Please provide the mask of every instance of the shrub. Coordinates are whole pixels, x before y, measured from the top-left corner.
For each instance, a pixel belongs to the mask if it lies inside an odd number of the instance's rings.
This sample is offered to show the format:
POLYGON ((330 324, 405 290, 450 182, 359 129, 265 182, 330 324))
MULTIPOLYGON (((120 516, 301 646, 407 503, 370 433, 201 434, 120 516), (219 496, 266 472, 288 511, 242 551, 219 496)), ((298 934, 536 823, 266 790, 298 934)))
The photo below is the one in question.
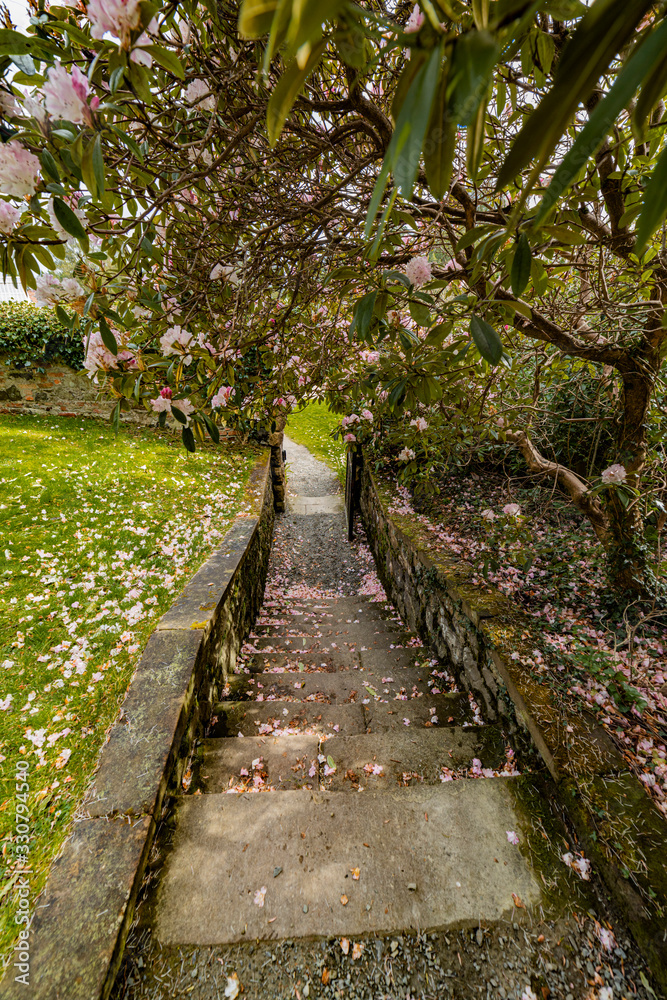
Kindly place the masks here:
POLYGON ((58 358, 78 371, 83 367, 83 346, 78 336, 70 333, 58 320, 53 310, 48 308, 40 308, 28 302, 0 302, 0 353, 8 355, 11 363, 18 366, 33 367, 37 368, 58 358))

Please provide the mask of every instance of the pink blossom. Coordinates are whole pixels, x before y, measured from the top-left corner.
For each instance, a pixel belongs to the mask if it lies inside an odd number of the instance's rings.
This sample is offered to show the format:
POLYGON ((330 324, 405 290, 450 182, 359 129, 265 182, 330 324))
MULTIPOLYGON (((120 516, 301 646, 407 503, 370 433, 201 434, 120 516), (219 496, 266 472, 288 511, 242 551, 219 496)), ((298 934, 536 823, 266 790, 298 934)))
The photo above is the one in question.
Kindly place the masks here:
POLYGON ((420 30, 425 20, 425 15, 420 10, 418 4, 415 5, 406 24, 404 29, 406 33, 414 33, 420 30))
POLYGON ((503 513, 507 515, 512 517, 520 515, 521 510, 519 505, 514 503, 510 503, 503 507, 503 513))
POLYGON ((432 276, 431 264, 426 256, 419 256, 411 259, 407 265, 405 271, 406 276, 414 287, 418 287, 430 281, 432 276))
POLYGON ((184 94, 186 101, 191 105, 196 106, 200 109, 208 111, 214 111, 216 107, 216 100, 215 95, 211 94, 209 85, 203 80, 199 79, 194 79, 186 88, 184 94))
POLYGON ((165 385, 160 391, 160 396, 165 399, 171 400, 173 393, 171 387, 165 385))
POLYGON ((47 272, 35 277, 36 284, 35 303, 39 306, 51 306, 60 301, 71 301, 81 298, 85 295, 85 291, 75 279, 65 279, 61 281, 53 274, 47 272))
POLYGON ((519 844, 519 838, 515 831, 506 831, 507 839, 510 844, 517 845, 519 844))
POLYGON ((401 461, 408 462, 415 458, 415 452, 411 449, 405 446, 399 454, 397 458, 401 461))
POLYGON ((373 414, 368 409, 364 409, 363 411, 362 409, 361 417, 365 420, 369 422, 373 422, 373 414))
POLYGON ((232 386, 223 386, 218 391, 211 399, 211 403, 210 404, 212 408, 221 408, 227 406, 234 390, 232 386))
POLYGON ((347 433, 346 435, 345 433, 343 440, 347 443, 353 443, 357 441, 356 436, 352 433, 347 433))
POLYGON ((169 398, 164 397, 160 394, 157 398, 150 401, 153 410, 157 413, 165 412, 170 413, 171 411, 171 402, 169 398))
POLYGON ((160 338, 160 345, 164 356, 181 353, 175 347, 177 345, 184 349, 188 347, 192 340, 192 334, 186 329, 179 326, 175 326, 167 329, 166 333, 160 338))
POLYGON ((16 140, 5 143, 0 143, 0 192, 16 198, 30 197, 34 194, 39 178, 40 163, 38 158, 26 149, 16 140))
POLYGON ((4 200, 0 202, 0 232, 9 235, 13 230, 17 224, 21 216, 21 212, 14 206, 4 200))
POLYGON ((96 39, 102 39, 107 32, 118 38, 123 48, 129 48, 131 32, 139 26, 140 16, 139 0, 89 0, 87 7, 87 12, 91 25, 91 36, 96 39))
MULTIPOLYGON (((89 83, 87 78, 75 64, 71 74, 59 63, 49 69, 47 80, 42 89, 44 94, 46 111, 54 118, 61 118, 76 124, 80 124, 90 120, 90 109, 87 102, 89 90, 89 83)), ((94 97, 91 102, 91 107, 96 107, 99 103, 99 99, 94 97)))
POLYGON ((626 478, 626 470, 623 465, 616 463, 611 466, 602 472, 601 477, 602 483, 606 485, 612 484, 615 485, 623 483, 626 478))
POLYGON ((491 522, 494 520, 496 515, 494 513, 491 509, 485 509, 481 514, 482 519, 491 522))
POLYGON ((427 429, 428 425, 427 421, 424 418, 420 417, 410 421, 410 425, 415 427, 420 433, 427 429))
POLYGON ((260 908, 264 906, 265 900, 265 896, 267 892, 267 887, 263 886, 255 892, 253 902, 260 908))

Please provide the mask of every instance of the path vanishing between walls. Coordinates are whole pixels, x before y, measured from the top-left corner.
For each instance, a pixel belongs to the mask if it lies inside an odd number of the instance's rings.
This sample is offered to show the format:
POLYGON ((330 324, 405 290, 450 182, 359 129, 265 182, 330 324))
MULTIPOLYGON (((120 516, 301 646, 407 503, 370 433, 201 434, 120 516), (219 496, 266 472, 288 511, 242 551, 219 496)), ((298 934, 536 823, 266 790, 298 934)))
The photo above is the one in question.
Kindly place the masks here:
POLYGON ((644 996, 635 955, 594 883, 583 879, 560 859, 571 847, 567 831, 550 811, 548 777, 525 768, 501 727, 485 723, 472 697, 458 690, 455 678, 404 625, 385 597, 363 536, 348 544, 340 485, 332 471, 287 438, 288 510, 277 518, 265 601, 233 677, 161 833, 113 995, 116 1000, 175 998, 274 1000, 285 998, 378 998, 493 997, 516 1000, 618 1000, 644 996))

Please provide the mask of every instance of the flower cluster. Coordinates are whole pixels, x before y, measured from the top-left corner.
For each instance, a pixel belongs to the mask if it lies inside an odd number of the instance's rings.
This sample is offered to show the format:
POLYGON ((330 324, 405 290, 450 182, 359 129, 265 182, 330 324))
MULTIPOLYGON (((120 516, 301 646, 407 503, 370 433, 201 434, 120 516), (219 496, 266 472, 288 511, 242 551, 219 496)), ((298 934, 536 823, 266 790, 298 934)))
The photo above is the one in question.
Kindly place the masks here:
POLYGON ((411 259, 405 269, 406 276, 414 287, 418 287, 426 283, 431 280, 432 274, 431 264, 426 256, 419 256, 411 259))
POLYGON ((603 471, 601 475, 602 483, 606 485, 618 485, 624 482, 626 478, 626 470, 623 465, 616 463, 603 471))
POLYGON ((47 111, 53 118, 66 120, 75 124, 80 124, 91 121, 91 110, 95 110, 99 104, 99 98, 94 95, 88 104, 89 82, 87 78, 75 64, 70 75, 59 62, 48 70, 47 80, 42 89, 45 99, 44 103, 47 111))
POLYGON ((15 140, 5 143, 0 143, 0 192, 16 198, 21 198, 31 197, 35 192, 39 180, 40 160, 15 140))

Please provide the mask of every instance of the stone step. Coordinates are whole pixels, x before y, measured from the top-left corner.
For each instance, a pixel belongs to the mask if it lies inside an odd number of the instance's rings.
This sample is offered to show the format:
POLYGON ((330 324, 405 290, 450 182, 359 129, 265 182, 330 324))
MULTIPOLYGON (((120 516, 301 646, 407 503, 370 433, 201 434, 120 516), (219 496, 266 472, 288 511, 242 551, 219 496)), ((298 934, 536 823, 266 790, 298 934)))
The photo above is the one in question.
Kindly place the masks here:
POLYGON ((360 667, 359 655, 346 650, 338 650, 331 653, 310 653, 306 652, 290 653, 257 653, 245 662, 245 668, 252 673, 275 672, 334 672, 339 669, 348 670, 360 667))
POLYGON ((245 647, 251 647, 258 651, 293 651, 330 652, 338 648, 361 652, 368 650, 376 651, 380 654, 385 651, 390 651, 396 648, 423 649, 423 646, 408 646, 409 641, 413 638, 411 634, 402 632, 373 635, 369 634, 356 636, 352 635, 329 636, 287 635, 282 632, 271 636, 250 636, 245 647))
POLYGON ((227 791, 231 788, 253 792, 260 791, 295 789, 306 787, 317 789, 319 785, 319 771, 320 735, 268 736, 261 737, 206 739, 199 746, 193 768, 193 779, 188 792, 216 793, 227 791))
POLYGON ((209 737, 252 737, 278 732, 293 735, 316 735, 322 737, 338 734, 366 733, 365 707, 360 704, 331 705, 314 703, 288 703, 279 701, 258 703, 246 701, 229 701, 215 704, 213 708, 213 721, 209 729, 209 737))
POLYGON ((482 768, 500 769, 506 762, 504 736, 496 726, 463 728, 459 727, 419 729, 401 729, 378 734, 346 736, 336 735, 324 743, 322 753, 333 760, 336 767, 335 774, 322 777, 322 786, 331 790, 356 791, 360 787, 378 790, 416 784, 437 785, 450 778, 449 772, 470 768, 474 759, 479 760, 482 768), (380 774, 374 772, 373 767, 382 769, 380 774))
POLYGON ((364 706, 367 731, 372 734, 413 727, 417 729, 425 728, 448 727, 453 725, 468 726, 473 725, 474 719, 468 698, 464 693, 457 692, 400 701, 396 700, 386 703, 374 700, 364 706))
POLYGON ((449 772, 470 768, 473 760, 478 758, 483 768, 500 769, 505 762, 504 738, 496 727, 451 728, 445 729, 397 730, 378 735, 336 735, 322 740, 319 735, 270 735, 250 737, 209 738, 202 741, 197 750, 189 793, 217 793, 233 789, 249 792, 320 787, 343 791, 357 791, 361 788, 385 789, 412 784, 438 784, 450 777, 449 772), (328 775, 318 755, 326 756, 328 770, 332 759, 336 770, 328 775))
POLYGON ((326 703, 344 703, 351 700, 359 702, 365 699, 393 702, 397 700, 403 703, 403 699, 397 697, 403 693, 407 701, 419 696, 430 696, 427 673, 413 668, 392 669, 391 674, 379 674, 362 667, 358 669, 310 673, 298 671, 277 673, 271 672, 254 674, 247 680, 247 698, 257 700, 320 700, 326 703))
POLYGON ((511 918, 516 898, 537 912, 542 899, 539 883, 519 848, 508 842, 507 831, 521 832, 521 823, 514 805, 512 784, 523 779, 456 781, 441 785, 349 793, 299 790, 272 794, 213 794, 181 797, 177 802, 171 848, 162 870, 153 917, 153 933, 161 945, 215 945, 241 941, 304 937, 336 937, 415 930, 447 930, 511 918))
POLYGON ((402 639, 411 637, 411 633, 406 632, 401 623, 381 620, 343 623, 298 621, 287 624, 270 624, 266 625, 256 624, 251 634, 250 641, 256 638, 284 637, 289 638, 314 638, 341 641, 358 645, 370 645, 381 640, 391 643, 396 643, 402 639))

